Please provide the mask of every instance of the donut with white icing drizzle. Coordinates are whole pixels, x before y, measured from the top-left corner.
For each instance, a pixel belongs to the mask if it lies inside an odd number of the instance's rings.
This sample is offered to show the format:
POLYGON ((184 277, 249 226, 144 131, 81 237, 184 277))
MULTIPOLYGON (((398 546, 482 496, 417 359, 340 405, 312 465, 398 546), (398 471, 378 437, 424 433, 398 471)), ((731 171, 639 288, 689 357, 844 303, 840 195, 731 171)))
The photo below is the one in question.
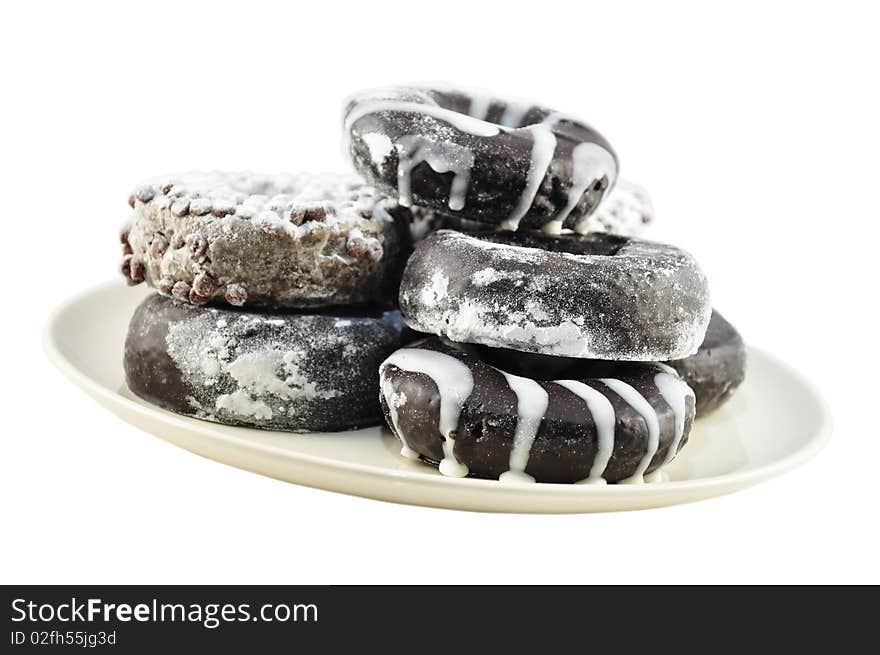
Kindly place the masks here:
POLYGON ((673 368, 687 381, 696 394, 696 406, 698 416, 702 416, 715 410, 727 402, 746 377, 746 352, 743 340, 738 331, 718 311, 713 311, 705 337, 696 354, 686 358, 667 362, 673 368))
POLYGON ((626 361, 662 361, 686 357, 696 352, 704 337, 711 311, 706 278, 692 256, 674 246, 605 234, 548 236, 540 233, 511 232, 465 233, 440 229, 419 242, 404 271, 400 292, 400 308, 409 326, 418 331, 439 335, 459 343, 474 343, 547 355, 626 361))
POLYGON ((686 443, 695 414, 694 394, 685 382, 666 364, 588 360, 562 360, 543 366, 522 365, 521 353, 481 347, 469 347, 430 337, 397 350, 380 366, 380 394, 388 425, 400 441, 402 455, 436 464, 444 475, 499 479, 502 483, 533 482, 575 483, 644 482, 644 477, 671 461, 686 443))
POLYGON ((371 183, 390 194, 396 194, 403 206, 421 206, 484 223, 498 224, 509 230, 524 228, 559 232, 563 227, 586 233, 591 227, 587 220, 617 181, 618 158, 602 135, 579 119, 536 105, 450 89, 399 87, 367 91, 351 97, 344 111, 344 126, 347 152, 357 170, 371 183))
POLYGON ((382 302, 395 295, 410 239, 406 229, 409 211, 352 175, 320 174, 271 175, 219 171, 185 173, 158 178, 140 185, 129 198, 133 216, 122 232, 123 262, 122 271, 130 285, 144 281, 164 295, 195 304, 217 304, 298 308, 382 302))
MULTIPOLYGON (((587 218, 585 225, 589 234, 599 232, 624 236, 638 236, 654 221, 654 212, 650 197, 645 189, 627 180, 619 179, 617 183, 603 199, 596 211, 587 218)), ((410 232, 413 241, 417 242, 433 231, 441 229, 451 229, 465 232, 484 231, 504 228, 463 218, 448 212, 439 211, 413 206, 411 210, 410 232)))
POLYGON ((189 416, 232 425, 300 432, 345 430, 381 424, 376 371, 380 363, 402 344, 403 322, 399 312, 361 309, 338 310, 312 314, 285 312, 252 312, 232 308, 196 307, 152 293, 136 310, 131 320, 124 350, 124 367, 128 388, 136 395, 165 409, 189 416))

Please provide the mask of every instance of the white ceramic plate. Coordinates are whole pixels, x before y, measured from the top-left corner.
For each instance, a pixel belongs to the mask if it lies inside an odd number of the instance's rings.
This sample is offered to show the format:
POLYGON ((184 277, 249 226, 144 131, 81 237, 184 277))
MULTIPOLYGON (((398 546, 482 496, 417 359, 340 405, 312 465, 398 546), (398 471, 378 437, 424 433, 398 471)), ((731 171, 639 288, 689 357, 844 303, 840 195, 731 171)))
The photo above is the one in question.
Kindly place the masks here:
POLYGON ((747 380, 729 403, 714 414, 695 422, 689 443, 663 473, 663 481, 642 485, 501 484, 496 481, 442 477, 433 467, 401 458, 398 443, 387 429, 373 428, 350 432, 301 435, 225 426, 184 417, 152 406, 131 395, 124 383, 122 364, 123 345, 129 319, 136 305, 150 292, 145 285, 133 289, 111 283, 94 288, 68 301, 52 316, 46 330, 45 345, 50 359, 70 378, 121 419, 192 452, 240 468, 298 484, 394 502, 479 511, 566 513, 642 509, 693 501, 736 491, 793 468, 819 452, 830 432, 830 416, 820 396, 798 373, 763 352, 750 348, 747 380))

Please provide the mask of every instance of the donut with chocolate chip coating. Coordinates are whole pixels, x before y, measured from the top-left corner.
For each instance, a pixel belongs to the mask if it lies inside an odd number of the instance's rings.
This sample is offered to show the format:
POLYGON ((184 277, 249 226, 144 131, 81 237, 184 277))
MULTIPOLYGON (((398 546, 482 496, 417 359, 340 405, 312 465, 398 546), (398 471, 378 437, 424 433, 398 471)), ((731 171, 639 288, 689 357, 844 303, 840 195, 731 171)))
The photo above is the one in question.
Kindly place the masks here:
POLYGON ((566 227, 582 233, 589 230, 587 220, 617 180, 618 162, 613 150, 603 136, 582 121, 541 106, 452 89, 399 87, 367 91, 353 96, 346 106, 344 120, 347 150, 355 167, 368 181, 389 194, 398 195, 400 204, 426 207, 478 222, 500 225, 513 231, 520 227, 557 232, 566 227))
POLYGON ((122 273, 131 285, 144 281, 162 294, 193 304, 216 304, 299 308, 393 302, 410 239, 406 229, 409 212, 351 175, 265 175, 231 172, 190 173, 162 177, 139 186, 129 199, 134 215, 122 234, 123 256, 122 273))
POLYGON ((441 474, 456 477, 471 476, 511 482, 594 483, 617 482, 642 482, 644 477, 670 462, 686 443, 695 414, 693 392, 672 368, 660 363, 573 360, 552 379, 537 379, 508 366, 519 359, 519 353, 468 347, 431 337, 397 350, 380 367, 381 401, 388 425, 401 443, 401 455, 438 465, 441 474))
POLYGON ((604 234, 551 236, 538 233, 513 232, 465 233, 440 229, 419 242, 404 271, 400 292, 400 308, 409 326, 418 331, 443 336, 455 342, 472 343, 548 355, 621 361, 662 361, 686 357, 696 352, 704 337, 711 311, 706 278, 693 257, 680 249, 665 244, 604 234))

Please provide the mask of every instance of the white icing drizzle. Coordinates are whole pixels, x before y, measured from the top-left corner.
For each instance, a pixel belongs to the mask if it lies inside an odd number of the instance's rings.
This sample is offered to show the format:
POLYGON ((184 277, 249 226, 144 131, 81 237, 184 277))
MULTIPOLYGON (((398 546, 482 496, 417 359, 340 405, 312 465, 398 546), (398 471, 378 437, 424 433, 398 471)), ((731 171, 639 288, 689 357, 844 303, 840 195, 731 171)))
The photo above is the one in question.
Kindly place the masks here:
MULTIPOLYGON (((572 152, 572 185, 569 190, 566 206, 551 220, 542 227, 542 231, 548 234, 557 235, 561 233, 564 222, 589 187, 599 179, 605 176, 612 181, 616 179, 616 165, 612 156, 605 148, 593 143, 586 142, 576 145, 572 152)), ((583 217, 575 224, 575 231, 581 235, 589 232, 588 221, 589 217, 583 217)))
POLYGON ((605 484, 606 480, 602 477, 612 456, 615 440, 615 412, 612 404, 608 398, 600 392, 586 384, 575 380, 556 380, 555 384, 562 386, 584 400, 591 415, 597 433, 597 451, 588 477, 582 483, 605 484))
POLYGON ((406 458, 414 460, 418 460, 419 456, 417 452, 410 447, 402 430, 400 429, 398 421, 398 410, 405 402, 405 396, 395 391, 392 384, 389 380, 382 380, 381 385, 382 392, 385 398, 394 431, 401 441, 401 449, 400 454, 406 458))
POLYGON ((526 113, 530 110, 533 105, 526 103, 511 101, 507 101, 505 109, 500 119, 500 124, 506 127, 515 128, 519 127, 526 113))
POLYGON ((499 371, 505 378, 510 388, 515 394, 517 398, 517 421, 510 458, 509 470, 499 477, 500 482, 521 482, 534 483, 535 479, 525 472, 529 459, 531 448, 548 405, 548 393, 534 380, 499 371))
POLYGON ((655 484, 667 481, 668 478, 662 468, 657 468, 652 472, 643 476, 644 482, 647 484, 655 484))
MULTIPOLYGON (((569 191, 566 205, 554 218, 551 222, 545 225, 545 232, 558 234, 565 220, 580 200, 589 187, 604 176, 612 183, 616 178, 616 164, 611 154, 603 147, 595 143, 586 142, 576 145, 572 151, 572 185, 569 191)), ((575 231, 579 233, 585 233, 585 222, 582 218, 575 226, 575 231)))
POLYGON ((434 171, 441 174, 450 172, 454 174, 449 194, 448 207, 455 211, 463 209, 471 172, 474 162, 474 155, 468 148, 449 142, 439 142, 416 135, 407 135, 399 138, 396 146, 398 154, 398 182, 399 204, 409 208, 412 204, 411 187, 411 172, 414 167, 423 162, 427 163, 434 171))
MULTIPOLYGON (((440 396, 440 414, 438 430, 443 440, 443 458, 438 469, 445 476, 465 477, 469 469, 454 455, 454 437, 464 404, 473 391, 474 381, 470 368, 457 358, 437 351, 414 348, 404 348, 394 353, 380 365, 381 390, 387 404, 390 422, 402 445, 401 456, 417 460, 419 455, 412 449, 399 425, 398 409, 407 403, 404 394, 396 392, 390 380, 385 379, 385 368, 391 364, 406 371, 427 375, 435 382, 440 396)), ((534 478, 526 472, 535 438, 546 415, 549 399, 547 392, 537 381, 496 369, 502 374, 516 397, 517 420, 509 460, 509 469, 498 477, 502 483, 535 483, 534 478)), ((582 381, 566 379, 552 381, 582 399, 591 415, 597 439, 597 449, 587 477, 578 484, 607 484, 604 475, 613 454, 616 438, 616 412, 608 396, 582 381)), ((646 451, 632 475, 618 483, 640 484, 663 479, 657 472, 645 474, 658 451, 660 443, 660 420, 657 412, 647 399, 633 386, 619 379, 599 378, 600 382, 618 395, 644 419, 647 429, 646 451)), ((694 398, 693 392, 671 367, 658 363, 654 382, 659 393, 672 410, 675 418, 675 434, 661 467, 669 463, 675 456, 683 438, 687 412, 687 398, 694 398)))
POLYGON ((547 121, 527 128, 532 132, 533 142, 526 184, 517 205, 511 215, 500 224, 502 228, 514 231, 518 229, 521 220, 531 207, 540 185, 546 174, 554 155, 556 146, 556 137, 547 121))
POLYGON ((493 137, 500 133, 500 128, 495 124, 458 112, 453 111, 436 105, 407 101, 386 99, 382 100, 364 101, 352 108, 345 120, 345 134, 349 133, 352 125, 361 118, 367 115, 384 111, 406 113, 423 114, 443 121, 466 133, 483 137, 493 137))
POLYGON ((672 409, 675 417, 675 431, 673 441, 669 448, 661 466, 668 464, 677 454, 684 432, 687 402, 688 397, 695 398, 694 393, 687 383, 675 373, 670 367, 662 365, 665 370, 655 375, 654 381, 657 388, 664 400, 672 409))
POLYGON ((562 229, 563 219, 554 218, 543 225, 541 229, 543 233, 550 235, 559 235, 562 233, 562 229))
POLYGON ((648 428, 648 442, 646 452, 633 475, 629 478, 619 481, 623 483, 643 484, 644 480, 644 474, 651 462, 659 447, 660 428, 658 415, 650 404, 634 387, 620 380, 601 377, 600 381, 610 388, 643 417, 648 428))
MULTIPOLYGON (((364 100, 354 106, 345 119, 345 134, 349 134, 354 122, 367 115, 385 111, 421 114, 441 120, 466 133, 483 137, 497 136, 502 130, 517 129, 533 105, 525 103, 507 102, 499 126, 484 120, 491 105, 491 97, 484 94, 473 94, 467 114, 447 109, 436 104, 390 99, 364 100)), ((463 210, 475 156, 468 148, 446 141, 439 141, 408 134, 397 141, 399 204, 408 207, 412 205, 410 175, 412 168, 426 161, 436 173, 454 173, 449 195, 448 207, 454 211, 463 210)), ((546 234, 560 234, 565 220, 591 185, 604 176, 613 184, 616 177, 616 164, 611 153, 596 143, 584 142, 572 149, 572 182, 565 207, 541 227, 546 234)), ((557 140, 552 128, 566 115, 554 111, 540 123, 524 127, 532 133, 533 143, 525 187, 513 211, 501 224, 502 228, 515 231, 532 205, 555 154, 557 140)), ((590 231, 589 217, 581 217, 574 226, 575 233, 584 234, 590 231)), ((384 160, 383 144, 370 143, 371 158, 384 160)))
POLYGON ((361 137, 368 149, 373 163, 378 166, 383 166, 386 158, 390 155, 394 148, 390 138, 383 134, 377 133, 366 133, 361 137))
MULTIPOLYGON (((403 370, 426 375, 435 381, 440 397, 440 413, 438 429, 443 439, 444 458, 440 463, 439 469, 441 474, 453 477, 465 477, 468 472, 467 466, 457 460, 454 453, 454 439, 453 434, 457 428, 463 405, 472 392, 474 381, 469 367, 455 357, 436 351, 412 348, 404 348, 392 353, 383 363, 380 368, 380 377, 388 365, 393 365, 403 370)), ((405 441, 403 435, 398 431, 401 441, 405 441)))
POLYGON ((473 94, 471 97, 471 101, 468 112, 471 117, 481 120, 485 120, 485 118, 488 113, 491 103, 491 96, 484 94, 473 94))

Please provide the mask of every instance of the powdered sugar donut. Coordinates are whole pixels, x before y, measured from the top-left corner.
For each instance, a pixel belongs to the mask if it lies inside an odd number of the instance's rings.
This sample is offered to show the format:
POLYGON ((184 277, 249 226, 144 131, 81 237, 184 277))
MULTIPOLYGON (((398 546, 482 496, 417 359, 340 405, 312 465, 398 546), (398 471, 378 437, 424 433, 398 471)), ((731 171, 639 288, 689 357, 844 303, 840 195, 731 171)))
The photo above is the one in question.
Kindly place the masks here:
POLYGON ((350 175, 263 175, 244 173, 216 172, 172 175, 140 186, 130 198, 134 216, 122 236, 124 256, 122 271, 130 283, 145 281, 163 294, 196 304, 212 302, 254 306, 309 307, 386 301, 395 295, 407 243, 405 220, 394 217, 409 213, 350 175))
POLYGON ((345 312, 314 314, 278 313, 254 313, 228 308, 199 308, 153 294, 138 307, 131 321, 125 345, 124 364, 127 383, 133 393, 152 403, 181 414, 227 424, 301 432, 352 429, 381 423, 376 374, 378 364, 401 344, 402 318, 398 312, 345 312))
POLYGON ((668 362, 688 383, 695 392, 697 415, 702 416, 713 411, 728 401, 745 378, 746 370, 746 352, 743 340, 738 331, 718 311, 713 311, 705 337, 696 354, 686 358, 668 362))
POLYGON ((616 184, 604 198, 594 213, 586 217, 582 226, 582 231, 589 233, 599 232, 624 236, 639 236, 654 219, 654 211, 650 197, 646 189, 634 183, 625 180, 619 179, 616 184))
POLYGON ((520 375, 500 367, 499 362, 516 362, 516 353, 501 353, 484 348, 471 349, 432 337, 395 351, 380 367, 381 398, 387 422, 402 444, 402 455, 435 463, 444 475, 461 477, 465 475, 506 481, 571 483, 638 482, 674 458, 686 441, 694 418, 694 394, 674 370, 664 364, 581 360, 556 373, 561 377, 544 380, 520 375))
POLYGON ((558 356, 633 361, 661 361, 693 355, 702 341, 711 315, 706 278, 691 255, 670 245, 603 234, 551 236, 519 232, 465 233, 443 230, 433 233, 418 244, 405 269, 400 291, 400 308, 408 324, 415 330, 440 335, 456 341, 558 356))
MULTIPOLYGON (((584 227, 588 233, 599 232, 627 236, 639 236, 654 219, 654 212, 650 197, 645 189, 640 186, 619 178, 617 183, 603 199, 596 211, 585 219, 584 227)), ((433 231, 441 229, 452 229, 465 232, 485 231, 495 229, 502 229, 496 226, 467 219, 449 213, 412 206, 411 211, 410 233, 413 240, 417 242, 433 231)))
POLYGON ((616 156, 602 135, 578 119, 536 105, 454 90, 401 87, 368 91, 352 97, 346 108, 344 122, 348 150, 355 167, 366 179, 389 194, 396 194, 402 206, 418 205, 485 223, 500 224, 507 229, 541 228, 554 233, 567 226, 580 233, 589 230, 586 220, 616 181, 618 166, 616 156))

